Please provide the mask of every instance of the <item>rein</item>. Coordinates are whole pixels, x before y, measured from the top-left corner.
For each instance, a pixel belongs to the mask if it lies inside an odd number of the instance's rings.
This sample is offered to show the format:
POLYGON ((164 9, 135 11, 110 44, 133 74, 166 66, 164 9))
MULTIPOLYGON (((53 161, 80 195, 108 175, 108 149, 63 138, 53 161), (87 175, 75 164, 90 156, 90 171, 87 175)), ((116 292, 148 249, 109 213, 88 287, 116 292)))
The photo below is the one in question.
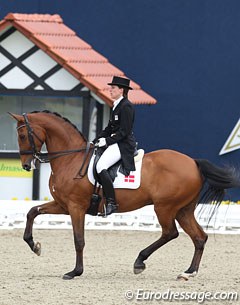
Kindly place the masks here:
POLYGON ((52 160, 60 157, 75 153, 83 151, 88 151, 93 148, 89 148, 85 147, 83 148, 72 150, 67 150, 51 152, 44 153, 42 152, 33 153, 33 151, 20 151, 20 155, 31 155, 41 163, 48 163, 52 160), (48 156, 50 155, 56 155, 54 156, 48 156))
POLYGON ((20 125, 22 126, 17 127, 17 130, 26 126, 28 134, 28 139, 31 146, 32 150, 21 150, 19 151, 20 155, 32 155, 34 159, 36 159, 41 163, 48 163, 52 160, 60 157, 79 152, 85 151, 83 162, 80 169, 79 174, 80 178, 83 178, 86 173, 86 172, 82 173, 82 171, 85 165, 90 149, 93 152, 94 147, 90 147, 90 142, 87 142, 87 143, 86 147, 70 150, 66 150, 50 152, 45 153, 38 151, 33 136, 35 136, 39 142, 43 145, 44 143, 34 131, 30 125, 26 112, 25 114, 24 112, 23 116, 25 124, 20 125))

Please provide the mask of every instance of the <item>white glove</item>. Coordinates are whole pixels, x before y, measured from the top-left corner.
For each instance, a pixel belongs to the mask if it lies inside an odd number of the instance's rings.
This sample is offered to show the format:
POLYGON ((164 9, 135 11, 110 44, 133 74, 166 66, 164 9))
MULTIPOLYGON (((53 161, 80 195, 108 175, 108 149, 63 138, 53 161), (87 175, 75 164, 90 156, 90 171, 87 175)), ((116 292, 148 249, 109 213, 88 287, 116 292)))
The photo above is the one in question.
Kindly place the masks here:
POLYGON ((104 138, 100 138, 96 144, 96 146, 101 147, 103 147, 107 145, 106 143, 106 139, 104 138))

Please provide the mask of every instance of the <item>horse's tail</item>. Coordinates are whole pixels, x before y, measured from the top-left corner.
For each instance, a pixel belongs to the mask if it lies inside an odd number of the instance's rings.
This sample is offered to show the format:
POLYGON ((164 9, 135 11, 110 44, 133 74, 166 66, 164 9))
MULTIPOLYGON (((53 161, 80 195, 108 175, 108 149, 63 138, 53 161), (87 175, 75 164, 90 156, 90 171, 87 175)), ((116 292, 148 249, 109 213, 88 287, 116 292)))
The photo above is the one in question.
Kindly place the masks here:
POLYGON ((201 199, 200 197, 199 203, 205 204, 206 203, 212 203, 214 204, 209 216, 209 222, 223 200, 225 196, 226 189, 233 188, 240 188, 240 179, 239 172, 237 172, 236 168, 231 166, 225 167, 218 167, 211 163, 207 160, 201 159, 196 159, 195 161, 197 164, 202 175, 205 179, 205 185, 206 187, 202 194, 201 199))

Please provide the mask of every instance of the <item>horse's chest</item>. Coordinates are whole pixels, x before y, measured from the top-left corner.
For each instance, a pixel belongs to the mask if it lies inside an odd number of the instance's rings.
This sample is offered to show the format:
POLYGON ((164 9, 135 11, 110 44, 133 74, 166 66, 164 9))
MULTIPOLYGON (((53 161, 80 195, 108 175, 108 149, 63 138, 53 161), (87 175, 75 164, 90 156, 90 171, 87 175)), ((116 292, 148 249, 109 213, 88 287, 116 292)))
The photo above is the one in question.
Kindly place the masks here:
POLYGON ((70 179, 65 175, 57 175, 53 173, 51 173, 50 182, 50 189, 53 196, 55 195, 59 195, 68 191, 69 193, 69 188, 71 188, 71 186, 70 179))

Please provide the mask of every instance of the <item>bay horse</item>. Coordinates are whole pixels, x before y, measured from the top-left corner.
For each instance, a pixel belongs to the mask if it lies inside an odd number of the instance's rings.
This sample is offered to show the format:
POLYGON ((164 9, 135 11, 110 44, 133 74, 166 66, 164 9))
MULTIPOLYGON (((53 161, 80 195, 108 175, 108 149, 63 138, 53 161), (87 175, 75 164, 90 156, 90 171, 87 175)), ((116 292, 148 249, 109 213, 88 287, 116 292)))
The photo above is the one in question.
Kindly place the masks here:
MULTIPOLYGON (((146 268, 144 261, 154 252, 171 240, 177 238, 179 234, 175 223, 176 219, 182 228, 191 238, 195 248, 193 257, 189 268, 178 276, 178 278, 187 280, 197 274, 207 238, 207 235, 195 219, 194 210, 199 202, 203 203, 214 202, 219 205, 227 188, 240 187, 240 178, 234 169, 216 166, 206 160, 195 160, 177 151, 163 149, 144 154, 141 172, 141 185, 137 190, 123 189, 116 189, 116 200, 119 206, 118 212, 128 212, 152 204, 162 230, 160 238, 141 251, 134 262, 134 273, 138 274, 146 268), (204 185, 206 189, 205 195, 200 201, 200 195, 204 185)), ((75 179, 80 167, 89 163, 90 155, 86 156, 86 150, 89 144, 79 130, 67 119, 58 114, 47 111, 36 111, 27 114, 19 115, 9 113, 17 122, 18 141, 22 166, 28 172, 31 168, 31 162, 37 159, 43 162, 44 155, 41 151, 41 147, 45 142, 51 167, 49 187, 54 200, 31 208, 27 215, 27 220, 23 238, 35 254, 40 255, 41 249, 41 244, 33 240, 32 230, 35 217, 42 214, 65 214, 70 215, 72 224, 76 256, 76 263, 74 269, 64 275, 62 279, 72 279, 83 274, 84 224, 85 215, 89 207, 94 186, 89 182, 87 175, 82 175, 81 179, 75 179)))

